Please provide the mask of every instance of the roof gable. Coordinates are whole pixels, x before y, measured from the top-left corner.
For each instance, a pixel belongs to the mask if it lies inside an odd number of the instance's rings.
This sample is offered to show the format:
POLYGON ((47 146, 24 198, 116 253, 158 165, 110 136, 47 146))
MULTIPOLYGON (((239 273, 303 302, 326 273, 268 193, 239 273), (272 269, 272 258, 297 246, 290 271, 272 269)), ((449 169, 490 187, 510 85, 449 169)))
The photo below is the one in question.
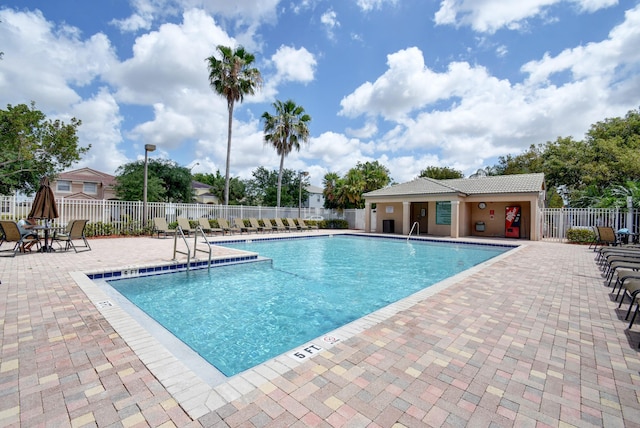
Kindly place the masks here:
POLYGON ((62 180, 76 181, 89 182, 93 182, 102 183, 107 186, 113 186, 115 183, 115 176, 89 168, 83 168, 75 170, 62 172, 56 177, 55 181, 62 180))

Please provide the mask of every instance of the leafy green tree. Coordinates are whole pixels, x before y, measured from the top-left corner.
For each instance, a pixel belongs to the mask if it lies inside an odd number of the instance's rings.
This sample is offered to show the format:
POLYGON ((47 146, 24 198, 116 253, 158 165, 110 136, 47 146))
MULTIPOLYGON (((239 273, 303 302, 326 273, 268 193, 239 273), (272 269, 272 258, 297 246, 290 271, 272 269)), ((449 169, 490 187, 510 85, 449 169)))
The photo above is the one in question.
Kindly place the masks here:
MULTIPOLYGON (((224 200, 225 177, 221 175, 220 171, 216 169, 216 174, 206 173, 208 174, 198 173, 194 174, 194 180, 211 186, 210 192, 216 196, 220 202, 224 200)), ((237 177, 231 177, 229 185, 229 205, 238 205, 245 200, 246 194, 245 187, 245 183, 237 177)))
POLYGON ((540 146, 531 145, 529 149, 518 155, 514 156, 510 154, 499 157, 499 164, 493 168, 493 174, 487 174, 490 175, 510 175, 517 174, 538 173, 543 172, 544 168, 542 156, 543 152, 543 146, 539 145, 540 146))
POLYGON ((80 147, 78 143, 77 130, 81 123, 80 119, 72 118, 68 125, 59 120, 47 120, 45 114, 35 108, 33 101, 30 106, 23 104, 14 106, 8 105, 6 110, 0 110, 0 179, 0 194, 8 195, 18 191, 30 193, 37 189, 42 176, 54 177, 81 159, 91 146, 80 147))
POLYGON ((359 161, 356 166, 348 171, 343 178, 338 178, 337 173, 329 173, 324 176, 324 183, 325 207, 338 209, 363 208, 365 203, 362 194, 382 188, 390 184, 392 180, 389 175, 389 170, 377 161, 361 163, 359 161))
POLYGON ((308 124, 312 118, 307 114, 302 106, 298 106, 294 101, 290 100, 283 102, 278 100, 272 104, 275 111, 274 115, 267 112, 263 113, 262 118, 264 121, 264 139, 265 143, 272 146, 280 157, 280 161, 277 190, 277 198, 276 207, 280 206, 281 199, 282 177, 285 157, 294 150, 299 151, 301 146, 300 142, 308 142, 309 134, 308 124))
POLYGON ((478 178, 488 176, 499 175, 497 171, 497 167, 493 166, 489 166, 482 168, 478 169, 475 173, 470 175, 469 178, 478 178))
POLYGON ((420 172, 419 177, 429 178, 436 179, 453 179, 462 178, 465 176, 461 171, 448 167, 429 166, 420 172))
POLYGON ((229 47, 218 45, 217 50, 221 56, 221 60, 212 55, 206 59, 209 72, 209 82, 212 89, 227 100, 228 112, 228 127, 224 201, 226 206, 229 202, 230 162, 233 112, 235 103, 243 101, 245 95, 252 95, 261 86, 262 78, 258 69, 252 67, 256 57, 240 46, 234 50, 229 47))
MULTIPOLYGON (((138 161, 122 165, 116 170, 116 183, 114 187, 117 199, 128 201, 143 201, 143 195, 144 161, 138 161)), ((148 202, 159 202, 164 200, 165 190, 161 179, 149 171, 148 173, 147 198, 148 202)))
MULTIPOLYGON (((194 196, 191 181, 191 174, 189 168, 178 166, 175 162, 161 159, 150 159, 147 166, 148 170, 147 201, 152 202, 163 202, 192 203, 194 196)), ((142 200, 143 194, 144 161, 140 160, 122 165, 116 171, 116 181, 115 190, 117 198, 123 200, 142 200)))
MULTIPOLYGON (((249 180, 245 183, 247 191, 247 205, 276 206, 277 202, 278 171, 270 171, 263 167, 260 167, 252 172, 253 179, 249 180)), ((298 199, 300 188, 300 184, 302 184, 302 197, 305 201, 309 193, 304 189, 308 184, 308 178, 303 176, 301 181, 301 176, 295 171, 284 168, 282 176, 282 181, 281 206, 294 207, 298 205, 298 199)))

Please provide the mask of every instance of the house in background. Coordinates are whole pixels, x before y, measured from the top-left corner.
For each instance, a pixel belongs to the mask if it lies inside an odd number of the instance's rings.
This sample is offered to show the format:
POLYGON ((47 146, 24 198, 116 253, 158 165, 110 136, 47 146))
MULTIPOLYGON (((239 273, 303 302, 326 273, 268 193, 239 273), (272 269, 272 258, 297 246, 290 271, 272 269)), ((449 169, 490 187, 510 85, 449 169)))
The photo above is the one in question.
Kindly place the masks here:
POLYGON ((209 185, 195 180, 191 182, 192 188, 194 192, 194 202, 198 203, 207 204, 219 204, 219 198, 210 192, 211 186, 209 185))
POLYGON ((95 199, 99 200, 106 199, 115 199, 115 176, 89 168, 83 168, 60 173, 50 184, 56 198, 83 199, 95 199))
POLYGON ((304 188, 308 193, 308 197, 307 201, 303 201, 303 207, 310 208, 317 208, 322 209, 324 206, 324 198, 323 189, 317 186, 310 185, 304 188))
POLYGON ((445 236, 455 238, 467 236, 477 236, 537 240, 541 239, 541 209, 544 208, 545 194, 544 174, 521 174, 517 175, 490 176, 475 178, 438 180, 427 178, 418 178, 412 181, 365 193, 365 231, 370 232, 374 230, 378 232, 408 235, 413 228, 419 230, 420 235, 445 236), (372 215, 375 203, 375 216, 372 215))

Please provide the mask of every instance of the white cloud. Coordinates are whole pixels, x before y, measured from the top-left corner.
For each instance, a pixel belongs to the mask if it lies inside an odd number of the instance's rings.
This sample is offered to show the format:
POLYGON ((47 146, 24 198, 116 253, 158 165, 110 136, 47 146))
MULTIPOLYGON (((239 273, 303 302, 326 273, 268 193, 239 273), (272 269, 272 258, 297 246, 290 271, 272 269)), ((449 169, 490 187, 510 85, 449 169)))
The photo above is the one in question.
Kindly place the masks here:
POLYGON ((321 15, 320 21, 325 27, 327 33, 327 37, 332 40, 335 38, 334 31, 335 28, 340 26, 340 22, 338 21, 336 12, 331 8, 321 15))
POLYGON ((395 5, 397 2, 397 0, 356 0, 356 4, 357 4, 359 8, 366 12, 376 9, 380 9, 386 4, 395 5))
POLYGON ((441 25, 471 26, 475 31, 493 33, 502 28, 518 29, 526 24, 526 19, 537 17, 545 18, 551 7, 561 3, 572 3, 581 11, 589 13, 618 4, 618 0, 537 0, 515 1, 493 0, 476 1, 472 0, 441 0, 440 7, 434 17, 435 23, 441 25))
POLYGON ((80 101, 81 97, 71 86, 85 87, 114 64, 116 59, 108 39, 101 32, 85 40, 80 39, 79 32, 71 27, 56 27, 46 21, 40 12, 16 12, 9 9, 0 10, 0 38, 4 54, 0 71, 0 92, 7 103, 24 103, 30 100, 37 100, 37 108, 44 110, 65 111, 69 105, 80 101))
POLYGON ((276 68, 277 74, 275 77, 276 82, 286 82, 288 81, 306 83, 313 81, 315 69, 317 63, 313 55, 304 47, 298 49, 288 46, 283 45, 272 55, 271 60, 276 68))
POLYGON ((156 21, 173 16, 178 16, 181 11, 196 8, 201 9, 213 15, 219 15, 228 19, 235 19, 238 27, 248 27, 252 33, 262 22, 274 22, 276 18, 276 10, 279 0, 246 0, 224 1, 196 0, 130 0, 133 12, 129 17, 111 22, 122 31, 131 32, 150 29, 156 21))
MULTIPOLYGON (((621 115, 638 106, 628 92, 640 89, 640 52, 636 47, 640 45, 640 6, 626 12, 625 22, 614 28, 607 39, 600 42, 565 50, 554 56, 546 55, 521 67, 527 78, 520 83, 494 77, 485 68, 462 62, 452 62, 443 72, 436 72, 425 66, 421 51, 416 48, 402 50, 388 56, 388 69, 374 81, 365 83, 343 98, 341 114, 348 117, 365 116, 370 122, 379 116, 395 126, 383 136, 372 135, 376 153, 396 154, 429 152, 438 165, 452 166, 467 171, 484 166, 487 161, 508 153, 517 154, 530 146, 554 139, 558 136, 571 136, 581 139, 591 124, 611 116, 614 110, 621 115), (556 74, 570 71, 571 79, 562 78, 557 84, 553 83, 556 74)), ((391 169, 395 178, 407 175, 407 171, 393 166, 396 161, 392 156, 391 169)))

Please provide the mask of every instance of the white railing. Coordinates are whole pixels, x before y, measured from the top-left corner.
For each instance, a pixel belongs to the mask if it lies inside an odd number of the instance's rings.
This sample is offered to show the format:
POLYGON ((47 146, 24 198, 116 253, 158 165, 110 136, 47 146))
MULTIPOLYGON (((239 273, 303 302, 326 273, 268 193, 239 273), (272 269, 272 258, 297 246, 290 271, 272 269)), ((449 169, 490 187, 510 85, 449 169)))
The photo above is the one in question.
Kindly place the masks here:
POLYGON ((586 228, 596 226, 609 226, 617 230, 621 228, 627 228, 632 232, 639 232, 638 223, 640 211, 634 208, 630 213, 627 209, 615 208, 546 208, 541 210, 541 224, 542 236, 543 240, 557 241, 561 242, 565 240, 567 231, 572 228, 586 228))
MULTIPOLYGON (((316 208, 306 208, 288 207, 271 207, 232 205, 228 206, 220 205, 151 202, 147 204, 149 220, 155 217, 164 217, 169 223, 177 221, 177 217, 183 217, 194 220, 203 217, 211 219, 224 218, 232 222, 235 217, 245 219, 251 217, 260 219, 275 218, 297 218, 299 211, 302 218, 321 215, 326 219, 340 219, 347 220, 350 228, 364 228, 364 215, 357 212, 362 210, 345 210, 341 212, 316 208)), ((56 198, 59 217, 52 222, 54 226, 65 226, 71 219, 88 219, 97 234, 125 234, 142 228, 143 210, 143 203, 139 201, 93 200, 56 198)), ((32 199, 18 198, 14 196, 0 196, 0 218, 16 220, 26 218, 31 209, 32 199)))
MULTIPOLYGON (((60 218, 53 220, 54 226, 65 226, 71 219, 88 219, 97 234, 123 234, 141 229, 142 221, 143 205, 141 201, 89 200, 56 198, 60 218)), ((634 209, 630 212, 626 209, 616 208, 545 208, 540 210, 540 227, 542 239, 561 242, 566 241, 566 233, 570 228, 600 226, 610 226, 617 230, 624 227, 635 233, 640 232, 640 210, 634 209)), ((151 202, 148 206, 149 218, 164 217, 169 223, 177 221, 177 217, 185 217, 193 220, 203 217, 212 219, 224 218, 232 222, 235 217, 245 219, 251 217, 260 219, 298 217, 298 207, 288 207, 232 206, 200 204, 186 204, 151 202)), ((303 218, 320 215, 327 219, 342 219, 347 221, 351 229, 364 229, 364 209, 356 209, 339 211, 316 208, 300 208, 300 214, 303 218)), ((26 218, 31 209, 32 199, 18 198, 14 196, 0 196, 0 218, 17 220, 21 218, 26 218)))

